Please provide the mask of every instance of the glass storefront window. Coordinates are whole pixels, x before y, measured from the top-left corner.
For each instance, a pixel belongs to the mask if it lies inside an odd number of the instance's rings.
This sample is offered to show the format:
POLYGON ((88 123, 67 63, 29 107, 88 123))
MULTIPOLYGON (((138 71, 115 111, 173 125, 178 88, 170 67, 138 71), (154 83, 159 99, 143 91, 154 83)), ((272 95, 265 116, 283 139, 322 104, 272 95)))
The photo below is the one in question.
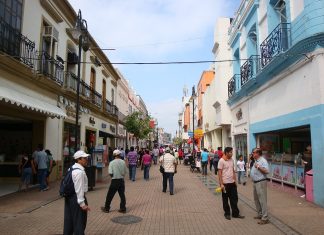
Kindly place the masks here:
MULTIPOLYGON (((63 173, 65 173, 68 168, 73 164, 73 156, 76 150, 75 149, 75 124, 73 124, 65 122, 64 124, 63 141, 63 154, 64 166, 63 173)), ((78 136, 80 136, 80 126, 78 126, 78 136)), ((80 147, 80 139, 79 137, 78 146, 78 150, 80 147)))

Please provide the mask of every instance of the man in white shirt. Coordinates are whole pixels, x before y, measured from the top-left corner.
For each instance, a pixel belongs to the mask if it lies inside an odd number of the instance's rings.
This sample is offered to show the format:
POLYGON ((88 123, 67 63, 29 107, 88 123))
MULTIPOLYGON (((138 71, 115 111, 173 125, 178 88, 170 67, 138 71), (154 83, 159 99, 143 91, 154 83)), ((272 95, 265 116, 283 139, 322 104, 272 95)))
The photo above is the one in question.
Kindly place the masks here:
POLYGON ((76 162, 72 167, 72 179, 74 184, 75 194, 69 197, 65 197, 64 220, 64 234, 76 234, 80 235, 84 234, 87 222, 87 212, 90 211, 85 194, 88 190, 88 179, 84 167, 87 166, 87 162, 89 154, 86 154, 84 151, 80 150, 74 154, 74 158, 76 162))
POLYGON ((166 192, 167 184, 167 180, 169 180, 169 185, 170 195, 173 195, 174 193, 174 184, 173 177, 174 175, 177 171, 177 165, 176 158, 171 154, 170 153, 170 149, 168 146, 165 150, 165 154, 160 157, 159 161, 164 168, 163 179, 163 192, 166 192))

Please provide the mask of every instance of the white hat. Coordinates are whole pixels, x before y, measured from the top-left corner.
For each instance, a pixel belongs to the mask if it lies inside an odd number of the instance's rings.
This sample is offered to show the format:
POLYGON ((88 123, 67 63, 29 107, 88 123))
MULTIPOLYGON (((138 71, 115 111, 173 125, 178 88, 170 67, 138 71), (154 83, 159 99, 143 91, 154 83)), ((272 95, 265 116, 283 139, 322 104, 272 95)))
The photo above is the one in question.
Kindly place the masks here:
POLYGON ((166 147, 165 150, 165 152, 170 152, 170 148, 168 147, 166 147))
POLYGON ((77 151, 74 155, 74 159, 77 159, 83 157, 87 157, 91 155, 89 154, 88 154, 81 150, 77 151))
POLYGON ((120 150, 117 149, 113 151, 113 156, 120 155, 121 154, 120 150))

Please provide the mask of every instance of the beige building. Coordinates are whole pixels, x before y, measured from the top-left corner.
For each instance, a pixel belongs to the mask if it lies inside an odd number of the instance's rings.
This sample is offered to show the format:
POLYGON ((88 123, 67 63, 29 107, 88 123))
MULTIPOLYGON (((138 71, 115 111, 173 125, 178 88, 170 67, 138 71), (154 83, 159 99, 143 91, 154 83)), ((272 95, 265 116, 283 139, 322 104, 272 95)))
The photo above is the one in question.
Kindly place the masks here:
POLYGON ((116 148, 118 121, 118 109, 116 105, 117 93, 117 84, 120 77, 96 42, 93 37, 89 34, 89 50, 81 49, 80 60, 80 100, 78 125, 76 129, 77 75, 79 52, 78 40, 73 39, 70 29, 75 26, 77 15, 67 0, 54 1, 40 0, 25 1, 21 0, 12 0, 12 5, 6 7, 4 12, 0 12, 0 132, 0 176, 1 182, 18 181, 17 166, 22 153, 31 155, 39 143, 44 144, 45 149, 50 149, 54 158, 58 163, 51 176, 52 179, 59 178, 71 162, 76 142, 75 131, 78 131, 78 148, 86 150, 91 146, 104 145, 116 148))

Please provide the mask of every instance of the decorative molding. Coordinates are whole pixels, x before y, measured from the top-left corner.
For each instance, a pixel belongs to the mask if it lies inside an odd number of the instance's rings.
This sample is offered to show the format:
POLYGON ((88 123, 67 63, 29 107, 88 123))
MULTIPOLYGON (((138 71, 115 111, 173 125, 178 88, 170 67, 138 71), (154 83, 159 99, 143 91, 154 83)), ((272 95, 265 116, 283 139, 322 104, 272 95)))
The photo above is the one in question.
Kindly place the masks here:
POLYGON ((56 23, 60 23, 63 22, 63 19, 56 10, 51 4, 49 0, 40 0, 40 3, 41 5, 46 11, 56 22, 56 23))

